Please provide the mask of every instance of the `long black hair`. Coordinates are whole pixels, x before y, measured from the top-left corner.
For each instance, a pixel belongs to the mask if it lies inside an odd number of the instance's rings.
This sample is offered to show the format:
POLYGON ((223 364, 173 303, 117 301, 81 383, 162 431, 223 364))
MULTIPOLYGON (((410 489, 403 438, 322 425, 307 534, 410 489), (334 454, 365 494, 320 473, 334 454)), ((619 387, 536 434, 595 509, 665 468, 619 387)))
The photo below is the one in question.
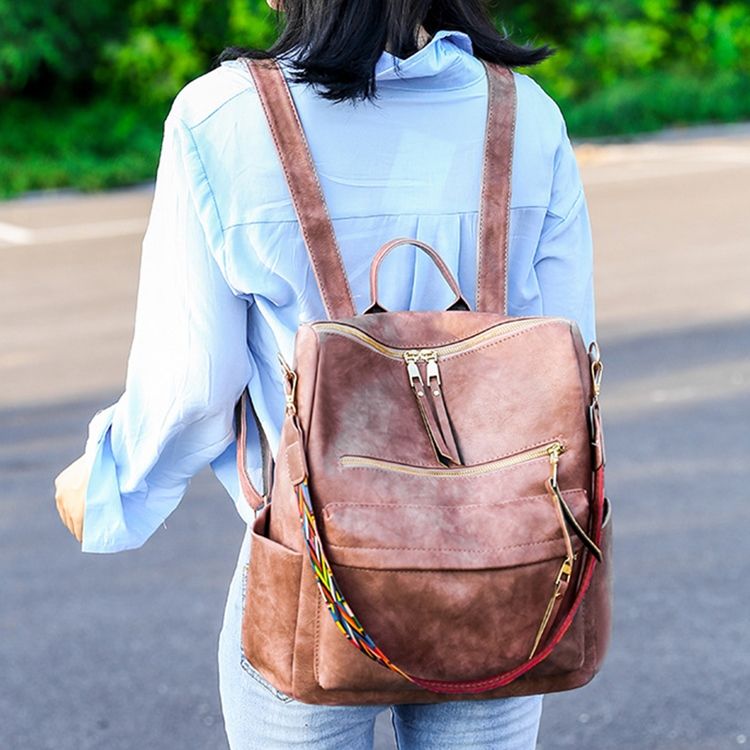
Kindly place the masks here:
POLYGON ((285 16, 281 33, 272 46, 265 50, 236 47, 228 47, 217 57, 217 63, 242 57, 261 59, 287 55, 292 63, 292 80, 315 85, 323 97, 335 101, 374 99, 376 95, 374 65, 385 48, 401 59, 409 56, 419 49, 420 25, 430 36, 442 29, 462 31, 470 37, 475 57, 512 67, 533 65, 549 57, 553 51, 548 46, 532 47, 518 45, 497 30, 483 0, 285 0, 276 12, 277 21, 282 27, 281 13, 285 16))

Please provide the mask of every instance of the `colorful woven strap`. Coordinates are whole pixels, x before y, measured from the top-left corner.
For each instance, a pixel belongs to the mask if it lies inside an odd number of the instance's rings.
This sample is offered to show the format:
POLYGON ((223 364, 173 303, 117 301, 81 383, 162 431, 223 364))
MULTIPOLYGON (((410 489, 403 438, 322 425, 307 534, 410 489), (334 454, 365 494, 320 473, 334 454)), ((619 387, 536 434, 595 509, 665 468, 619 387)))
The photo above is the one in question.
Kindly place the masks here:
POLYGON ((347 602, 337 583, 323 548, 312 505, 307 480, 296 488, 298 497, 299 509, 308 554, 316 581, 324 601, 336 625, 352 644, 370 658, 397 673, 409 681, 413 681, 409 675, 392 663, 367 633, 347 602))
MULTIPOLYGON (((431 680, 414 676, 394 664, 377 645, 352 610, 338 584, 326 555, 318 528, 308 485, 306 480, 296 486, 298 505, 306 547, 318 588, 336 625, 345 637, 359 650, 371 659, 420 687, 436 693, 463 694, 486 692, 507 685, 530 670, 546 658, 567 632, 591 582, 597 560, 586 548, 584 567, 579 587, 572 605, 543 648, 535 652, 534 656, 510 671, 488 678, 464 681, 431 680)), ((594 494, 592 510, 593 541, 598 546, 601 542, 604 499, 604 471, 601 465, 594 475, 594 494)))

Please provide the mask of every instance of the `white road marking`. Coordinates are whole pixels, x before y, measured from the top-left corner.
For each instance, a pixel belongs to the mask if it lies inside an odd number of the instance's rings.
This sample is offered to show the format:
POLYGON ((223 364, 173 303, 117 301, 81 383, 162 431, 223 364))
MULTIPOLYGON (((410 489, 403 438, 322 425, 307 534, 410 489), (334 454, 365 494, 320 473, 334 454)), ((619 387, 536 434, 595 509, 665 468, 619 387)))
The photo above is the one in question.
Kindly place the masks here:
POLYGON ((0 223, 0 243, 13 246, 24 245, 28 246, 54 244, 77 240, 104 239, 108 238, 132 236, 142 234, 146 227, 146 218, 136 218, 90 223, 68 225, 57 227, 34 229, 6 223, 0 223))
POLYGON ((0 222, 0 241, 5 244, 16 245, 20 245, 33 244, 33 231, 26 228, 10 224, 0 222))
POLYGON ((61 227, 40 229, 33 232, 35 244, 46 244, 81 239, 95 239, 136 235, 145 231, 146 225, 146 218, 133 218, 131 219, 115 220, 104 222, 70 225, 61 227))

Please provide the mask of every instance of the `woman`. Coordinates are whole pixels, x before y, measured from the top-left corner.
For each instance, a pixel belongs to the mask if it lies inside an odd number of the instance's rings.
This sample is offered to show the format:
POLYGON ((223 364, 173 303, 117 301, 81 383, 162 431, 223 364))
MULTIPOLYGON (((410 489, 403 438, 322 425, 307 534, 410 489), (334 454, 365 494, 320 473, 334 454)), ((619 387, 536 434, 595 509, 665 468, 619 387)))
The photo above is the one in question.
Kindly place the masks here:
MULTIPOLYGON (((291 361, 298 323, 325 317, 279 163, 250 74, 237 57, 264 54, 235 48, 224 53, 221 66, 182 89, 167 118, 152 211, 144 242, 136 324, 126 389, 117 403, 93 416, 85 454, 57 477, 57 505, 62 518, 86 551, 111 552, 140 546, 176 507, 193 475, 209 462, 247 522, 251 516, 240 492, 236 470, 233 407, 246 386, 273 451, 277 448, 285 401, 275 353, 291 361)), ((400 236, 419 238, 438 249, 473 303, 480 180, 487 99, 487 79, 480 58, 513 66, 536 63, 550 54, 546 48, 531 50, 516 46, 496 32, 479 0, 339 0, 334 4, 285 0, 286 28, 269 52, 281 61, 313 153, 359 313, 368 303, 367 272, 373 252, 387 240, 400 236)), ((577 320, 587 344, 595 339, 590 226, 579 175, 560 111, 530 78, 515 73, 518 101, 511 214, 508 303, 511 315, 557 315, 577 320)), ((302 704, 278 692, 240 654, 240 630, 248 540, 246 535, 229 592, 219 651, 221 698, 231 749, 314 748, 372 748, 374 719, 383 707, 322 707, 302 704)), ((431 748, 529 750, 535 746, 542 697, 529 697, 392 707, 399 748, 431 748)), ((380 277, 387 309, 435 309, 446 301, 421 255, 402 252, 389 259, 380 277)), ((261 482, 261 451, 255 434, 250 457, 256 482, 261 482)))

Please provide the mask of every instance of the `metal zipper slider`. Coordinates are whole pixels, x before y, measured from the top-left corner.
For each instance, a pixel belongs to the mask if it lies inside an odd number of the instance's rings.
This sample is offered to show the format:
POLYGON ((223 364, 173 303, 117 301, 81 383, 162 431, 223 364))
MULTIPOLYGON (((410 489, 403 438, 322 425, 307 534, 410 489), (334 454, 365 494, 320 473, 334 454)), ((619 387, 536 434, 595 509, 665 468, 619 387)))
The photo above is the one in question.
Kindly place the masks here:
POLYGON ((528 658, 529 659, 533 658, 540 644, 543 635, 555 611, 558 604, 558 600, 563 596, 569 583, 572 572, 575 555, 568 555, 563 562, 561 567, 556 577, 552 594, 536 634, 532 648, 528 658))
POLYGON ((426 373, 427 383, 431 388, 433 380, 435 381, 437 386, 441 386, 441 380, 438 365, 438 357, 437 353, 431 350, 423 350, 420 354, 422 359, 426 362, 426 373))
POLYGON ((555 581, 555 598, 561 596, 561 589, 569 583, 573 568, 573 563, 575 556, 575 554, 572 558, 567 556, 559 571, 555 581))
POLYGON ((443 425, 447 422, 447 414, 441 416, 440 409, 441 405, 444 413, 444 406, 438 385, 434 386, 434 393, 442 402, 437 408, 434 401, 427 396, 428 391, 433 392, 432 380, 435 376, 432 371, 427 375, 427 388, 418 365, 419 361, 428 361, 428 370, 431 363, 433 368, 437 367, 435 353, 428 350, 409 350, 403 354, 411 387, 415 394, 419 411, 426 431, 438 462, 445 464, 460 464, 451 432, 449 443, 445 441, 443 425), (428 354, 432 354, 433 360, 426 360, 428 354))
POLYGON ((424 382, 423 380, 417 364, 420 354, 416 351, 412 350, 404 353, 404 358, 410 383, 416 394, 420 397, 424 395, 424 382))
MULTIPOLYGON (((564 450, 564 446, 558 442, 549 446, 548 451, 550 459, 550 475, 544 484, 550 496, 557 509, 561 512, 565 521, 572 529, 587 549, 600 563, 603 559, 601 550, 582 527, 565 500, 558 483, 558 472, 560 455, 564 450)), ((572 547, 569 551, 569 556, 572 556, 572 547)))
POLYGON ((462 464, 455 434, 447 409, 442 390, 442 383, 438 363, 438 353, 433 350, 420 350, 420 357, 426 364, 426 385, 431 397, 440 434, 440 451, 444 459, 451 464, 458 465, 462 464))
POLYGON ((555 442, 548 448, 548 452, 550 461, 550 483, 553 488, 557 487, 558 473, 559 462, 560 456, 563 451, 563 447, 561 443, 555 442))

